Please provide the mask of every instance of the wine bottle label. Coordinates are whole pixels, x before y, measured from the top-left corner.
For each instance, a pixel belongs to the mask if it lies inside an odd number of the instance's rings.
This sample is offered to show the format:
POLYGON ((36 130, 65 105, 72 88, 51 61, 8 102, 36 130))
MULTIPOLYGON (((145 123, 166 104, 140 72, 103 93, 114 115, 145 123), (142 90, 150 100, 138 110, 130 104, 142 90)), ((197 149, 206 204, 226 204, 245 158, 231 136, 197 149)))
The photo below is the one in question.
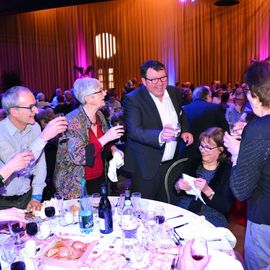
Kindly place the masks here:
POLYGON ((106 229, 105 220, 104 218, 99 218, 99 226, 100 230, 105 230, 106 229))

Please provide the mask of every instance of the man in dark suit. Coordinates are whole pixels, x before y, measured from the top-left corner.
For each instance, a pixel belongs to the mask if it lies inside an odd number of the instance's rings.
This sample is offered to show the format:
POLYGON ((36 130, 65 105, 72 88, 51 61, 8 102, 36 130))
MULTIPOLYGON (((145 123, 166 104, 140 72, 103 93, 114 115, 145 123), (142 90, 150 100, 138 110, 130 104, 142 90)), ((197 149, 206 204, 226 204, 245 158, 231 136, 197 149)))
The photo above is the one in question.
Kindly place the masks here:
POLYGON ((144 63, 141 67, 142 86, 141 86, 124 97, 123 104, 126 121, 127 135, 127 139, 125 155, 125 169, 132 173, 132 190, 141 192, 143 198, 154 199, 162 201, 167 201, 164 183, 165 175, 169 167, 179 156, 179 147, 180 137, 188 145, 192 144, 194 138, 189 132, 187 121, 181 109, 181 96, 179 92, 176 88, 167 85, 167 74, 164 65, 157 61, 150 60, 144 63), (181 136, 177 136, 178 131, 175 128, 179 122, 181 125, 181 136))
POLYGON ((197 147, 197 142, 198 144, 200 134, 207 129, 211 127, 219 127, 228 132, 229 127, 225 117, 224 111, 220 105, 212 103, 212 97, 211 92, 209 87, 205 86, 199 86, 194 90, 192 99, 193 101, 189 104, 183 107, 183 111, 184 111, 189 123, 190 130, 194 137, 194 141, 193 145, 189 146, 187 149, 187 155, 190 159, 192 157, 196 158, 199 153, 197 147))

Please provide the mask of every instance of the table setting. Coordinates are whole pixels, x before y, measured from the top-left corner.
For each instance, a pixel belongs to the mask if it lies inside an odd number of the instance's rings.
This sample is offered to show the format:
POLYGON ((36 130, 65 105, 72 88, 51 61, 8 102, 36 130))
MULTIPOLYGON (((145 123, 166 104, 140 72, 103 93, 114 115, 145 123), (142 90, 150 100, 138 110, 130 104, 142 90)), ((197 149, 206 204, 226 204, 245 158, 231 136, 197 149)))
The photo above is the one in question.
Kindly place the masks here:
MULTIPOLYGON (((26 270, 80 269, 101 269, 106 270, 123 269, 174 269, 173 261, 177 260, 179 249, 187 241, 194 238, 203 238, 207 241, 208 254, 215 254, 215 258, 229 256, 226 261, 235 260, 233 250, 236 240, 232 233, 227 228, 216 228, 202 217, 176 206, 152 200, 142 199, 139 193, 134 193, 131 197, 134 209, 134 214, 136 218, 136 234, 131 244, 125 246, 125 239, 121 223, 121 213, 125 196, 109 197, 113 214, 113 232, 108 234, 101 234, 99 228, 99 221, 97 211, 97 194, 91 201, 94 210, 94 223, 93 230, 88 234, 81 233, 80 227, 78 223, 79 200, 64 200, 58 197, 44 203, 40 212, 33 213, 21 234, 21 238, 24 242, 21 248, 15 247, 18 251, 17 257, 21 259, 27 266, 26 270)), ((9 266, 14 258, 8 261, 1 255, 2 269, 11 269, 9 266)), ((10 238, 10 234, 0 234, 1 247, 3 250, 3 241, 10 238)), ((213 269, 210 262, 207 269, 213 269)), ((211 259, 213 265, 217 259, 211 259)))

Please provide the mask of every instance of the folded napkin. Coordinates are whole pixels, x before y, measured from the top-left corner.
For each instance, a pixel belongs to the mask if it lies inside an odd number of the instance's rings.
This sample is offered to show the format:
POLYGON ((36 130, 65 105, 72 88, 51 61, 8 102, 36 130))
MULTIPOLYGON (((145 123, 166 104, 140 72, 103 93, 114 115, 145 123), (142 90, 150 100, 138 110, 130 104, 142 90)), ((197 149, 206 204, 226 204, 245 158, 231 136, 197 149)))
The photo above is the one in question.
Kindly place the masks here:
POLYGON ((195 187, 195 183, 193 182, 197 179, 186 174, 182 174, 182 176, 185 181, 186 182, 190 185, 192 189, 188 191, 185 192, 190 195, 195 195, 197 201, 198 197, 205 205, 205 203, 201 195, 201 191, 195 187))
POLYGON ((205 239, 208 240, 208 246, 210 249, 217 250, 230 250, 234 248, 236 244, 237 241, 235 237, 232 232, 228 229, 223 227, 209 227, 209 225, 203 223, 199 224, 197 224, 194 222, 190 222, 190 223, 186 225, 176 229, 177 232, 180 236, 186 240, 190 240, 191 239, 200 237, 205 239))
POLYGON ((116 151, 113 156, 109 163, 108 174, 109 179, 113 182, 117 182, 118 181, 117 174, 117 169, 124 165, 124 161, 122 156, 121 155, 118 151, 116 151))
POLYGON ((209 250, 209 255, 211 255, 211 257, 210 261, 205 269, 208 270, 217 270, 215 269, 224 270, 229 270, 227 269, 234 270, 244 270, 243 266, 242 266, 241 262, 234 258, 234 256, 230 256, 229 254, 215 250, 211 250, 210 252, 209 250))

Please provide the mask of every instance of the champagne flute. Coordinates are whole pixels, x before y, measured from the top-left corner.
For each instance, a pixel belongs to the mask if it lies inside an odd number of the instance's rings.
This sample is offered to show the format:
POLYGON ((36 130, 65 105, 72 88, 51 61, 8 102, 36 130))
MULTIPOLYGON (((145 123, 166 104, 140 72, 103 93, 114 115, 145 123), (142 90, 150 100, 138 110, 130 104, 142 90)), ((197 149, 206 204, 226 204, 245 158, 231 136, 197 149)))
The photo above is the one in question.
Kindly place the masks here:
MULTIPOLYGON (((66 134, 66 132, 64 132, 60 134, 59 141, 60 144, 63 143, 67 142, 69 139, 66 134)), ((63 113, 60 113, 56 114, 56 117, 65 117, 65 114, 63 113)))

